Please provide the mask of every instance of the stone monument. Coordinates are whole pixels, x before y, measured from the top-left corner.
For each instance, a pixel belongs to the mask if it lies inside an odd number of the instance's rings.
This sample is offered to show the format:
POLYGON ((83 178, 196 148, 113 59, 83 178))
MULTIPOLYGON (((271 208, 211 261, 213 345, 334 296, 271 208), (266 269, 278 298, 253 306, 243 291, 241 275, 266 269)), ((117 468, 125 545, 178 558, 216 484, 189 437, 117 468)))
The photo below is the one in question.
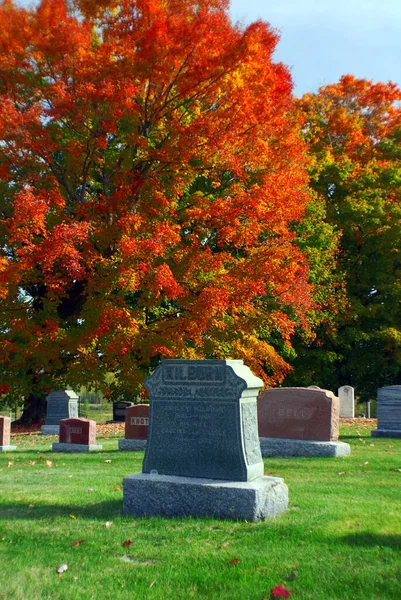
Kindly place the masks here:
POLYGON ((354 397, 354 387, 346 385, 338 388, 338 395, 340 402, 340 418, 355 418, 354 397))
POLYGON ((401 438, 401 385, 385 386, 378 389, 377 400, 377 408, 378 428, 370 432, 373 437, 378 437, 401 438))
POLYGON ((57 390, 49 393, 47 397, 47 405, 45 426, 44 424, 41 429, 43 435, 58 435, 60 430, 60 421, 63 419, 74 418, 78 418, 78 396, 71 390, 57 390))
POLYGON ((134 404, 130 402, 124 401, 116 401, 118 402, 113 402, 113 422, 125 422, 126 414, 126 410, 130 407, 134 406, 134 404))
POLYGON ((10 445, 10 439, 11 421, 10 417, 0 416, 0 451, 11 451, 16 449, 16 446, 10 445))
POLYGON ((288 505, 288 489, 281 478, 265 477, 257 430, 256 395, 263 384, 241 360, 164 360, 144 383, 150 394, 150 411, 148 439, 142 473, 126 476, 123 481, 124 499, 123 507, 125 514, 140 516, 210 516, 233 519, 260 520, 273 517, 285 511, 288 505))
POLYGON ((146 446, 148 434, 149 416, 149 404, 139 404, 126 408, 125 427, 125 439, 119 439, 118 444, 119 450, 144 450, 146 446))
POLYGON ((96 444, 96 422, 92 420, 81 418, 72 418, 68 419, 64 419, 60 421, 60 427, 59 442, 52 445, 52 452, 85 452, 98 450, 102 449, 102 445, 96 444))
POLYGON ((258 398, 258 424, 262 456, 318 456, 325 457, 350 455, 350 445, 338 441, 339 413, 339 399, 330 391, 322 389, 302 388, 274 388, 265 390, 258 398))

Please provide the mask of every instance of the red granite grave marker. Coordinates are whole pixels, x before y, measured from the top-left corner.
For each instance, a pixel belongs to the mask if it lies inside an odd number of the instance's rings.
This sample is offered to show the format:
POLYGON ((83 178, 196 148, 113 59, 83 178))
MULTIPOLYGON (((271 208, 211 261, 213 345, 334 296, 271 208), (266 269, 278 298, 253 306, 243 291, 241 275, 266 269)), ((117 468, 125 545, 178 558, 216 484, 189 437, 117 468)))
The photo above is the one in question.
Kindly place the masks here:
POLYGON ((0 416, 0 446, 9 446, 10 444, 10 433, 11 421, 10 417, 2 416, 0 416))
POLYGON ((140 404, 126 408, 125 431, 125 439, 132 439, 147 440, 148 435, 149 415, 149 404, 140 404))
POLYGON ((266 390, 258 397, 258 419, 259 437, 325 441, 337 441, 339 432, 339 399, 330 391, 321 389, 299 388, 275 388, 266 390))
POLYGON ((96 445, 96 422, 92 420, 81 418, 72 418, 70 419, 64 419, 60 421, 60 428, 59 443, 90 445, 96 445))

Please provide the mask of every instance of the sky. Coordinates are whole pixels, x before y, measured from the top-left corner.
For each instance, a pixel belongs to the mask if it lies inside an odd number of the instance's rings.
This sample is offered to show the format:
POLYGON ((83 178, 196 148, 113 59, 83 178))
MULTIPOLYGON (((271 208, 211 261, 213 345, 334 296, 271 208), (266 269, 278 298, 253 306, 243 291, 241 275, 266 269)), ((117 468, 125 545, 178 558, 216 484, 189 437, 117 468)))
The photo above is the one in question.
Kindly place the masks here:
MULTIPOLYGON (((234 22, 239 21, 245 25, 258 19, 262 19, 280 31, 281 38, 274 56, 274 60, 283 62, 290 68, 294 84, 295 94, 299 96, 307 92, 315 92, 320 86, 336 82, 344 74, 351 73, 357 77, 386 82, 390 80, 401 85, 401 0, 231 0, 231 15, 234 22)), ((20 4, 27 5, 38 0, 19 0, 20 4)))
POLYGON ((274 56, 274 60, 284 62, 291 70, 296 95, 316 91, 321 86, 336 82, 343 75, 349 73, 357 77, 386 82, 390 80, 401 86, 401 0, 231 0, 231 14, 234 21, 239 21, 245 24, 261 19, 280 31, 281 38, 274 56))

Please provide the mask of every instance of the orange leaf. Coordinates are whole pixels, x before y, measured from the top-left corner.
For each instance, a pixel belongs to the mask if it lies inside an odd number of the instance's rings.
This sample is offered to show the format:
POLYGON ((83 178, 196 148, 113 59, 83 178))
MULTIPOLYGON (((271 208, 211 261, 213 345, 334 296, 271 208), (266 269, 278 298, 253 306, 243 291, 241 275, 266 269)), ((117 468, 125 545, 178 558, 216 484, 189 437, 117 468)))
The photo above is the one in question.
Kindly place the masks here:
POLYGON ((234 565, 238 563, 240 559, 238 558, 234 558, 226 563, 229 565, 234 565))
POLYGON ((129 539, 125 541, 124 541, 122 545, 124 547, 129 547, 132 543, 133 542, 129 539))
POLYGON ((73 542, 72 541, 72 546, 78 546, 86 542, 86 540, 81 540, 73 542))

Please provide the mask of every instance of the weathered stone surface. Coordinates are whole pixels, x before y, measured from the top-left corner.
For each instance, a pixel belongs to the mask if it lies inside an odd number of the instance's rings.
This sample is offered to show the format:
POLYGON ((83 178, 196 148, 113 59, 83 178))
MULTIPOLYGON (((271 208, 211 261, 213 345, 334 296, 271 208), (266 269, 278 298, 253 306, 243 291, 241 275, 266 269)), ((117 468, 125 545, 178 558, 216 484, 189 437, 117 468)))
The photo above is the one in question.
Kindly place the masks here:
POLYGON ((326 441, 304 440, 273 438, 260 438, 262 457, 341 457, 350 455, 350 445, 346 443, 337 441, 326 441))
POLYGON ((59 427, 61 419, 78 418, 78 405, 79 397, 71 390, 56 390, 51 392, 47 397, 46 419, 45 424, 42 428, 42 434, 46 435, 57 434, 59 433, 59 427))
POLYGON ((354 387, 345 385, 339 388, 338 391, 338 395, 340 402, 340 418, 355 418, 354 393, 354 387))
POLYGON ((10 445, 10 441, 11 421, 10 417, 0 416, 0 451, 11 451, 16 449, 16 446, 10 445))
POLYGON ((148 440, 134 439, 119 439, 118 442, 118 446, 119 450, 124 451, 142 451, 146 449, 147 441, 148 440))
POLYGON ((140 517, 151 516, 178 517, 176 516, 214 517, 222 519, 244 519, 248 521, 257 521, 275 517, 287 510, 288 504, 288 489, 281 478, 271 477, 261 477, 249 482, 230 482, 222 480, 180 477, 139 473, 125 477, 123 481, 124 499, 124 513, 140 517))
POLYGON ((126 409, 125 418, 125 439, 147 440, 148 435, 149 417, 149 404, 137 404, 139 405, 132 406, 126 409))
POLYGON ((304 439, 323 441, 334 441, 338 440, 339 422, 339 400, 331 391, 306 388, 274 388, 265 390, 258 398, 258 418, 259 436, 265 438, 304 439))
POLYGON ((92 420, 81 418, 72 418, 70 419, 64 419, 60 421, 60 427, 59 442, 61 443, 87 445, 96 445, 96 422, 92 420))
POLYGON ((66 452, 70 453, 81 452, 87 452, 101 450, 102 448, 102 444, 95 444, 89 445, 85 444, 65 443, 52 443, 52 452, 66 452))
POLYGON ((143 466, 143 473, 155 471, 159 474, 238 481, 248 481, 263 475, 263 466, 256 426, 256 394, 263 383, 240 361, 208 360, 165 360, 145 382, 151 398, 148 440, 143 466))
POLYGON ((374 437, 380 437, 401 438, 401 385, 395 385, 379 388, 377 396, 377 408, 378 428, 370 433, 374 437))
POLYGON ((0 416, 0 445, 5 446, 9 446, 10 444, 11 421, 10 417, 2 416, 0 416))

